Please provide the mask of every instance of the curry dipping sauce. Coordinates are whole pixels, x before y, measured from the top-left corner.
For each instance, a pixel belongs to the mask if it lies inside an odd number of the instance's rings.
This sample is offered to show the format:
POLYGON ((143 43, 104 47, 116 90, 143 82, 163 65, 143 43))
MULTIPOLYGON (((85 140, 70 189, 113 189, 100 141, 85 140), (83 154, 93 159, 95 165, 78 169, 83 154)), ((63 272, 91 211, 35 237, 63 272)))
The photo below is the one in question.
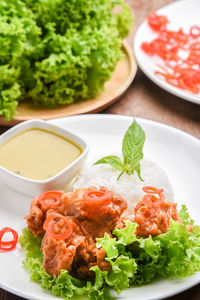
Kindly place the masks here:
POLYGON ((38 128, 31 128, 20 133, 8 140, 0 146, 0 165, 8 170, 27 178, 37 180, 44 180, 54 176, 79 157, 83 151, 81 147, 71 140, 53 132, 38 128))

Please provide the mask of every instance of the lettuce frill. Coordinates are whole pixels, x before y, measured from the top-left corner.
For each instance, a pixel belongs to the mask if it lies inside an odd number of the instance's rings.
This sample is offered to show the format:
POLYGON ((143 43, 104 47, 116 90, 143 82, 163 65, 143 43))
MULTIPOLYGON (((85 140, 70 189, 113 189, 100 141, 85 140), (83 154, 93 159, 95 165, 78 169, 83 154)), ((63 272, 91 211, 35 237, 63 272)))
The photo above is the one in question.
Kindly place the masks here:
POLYGON ((97 239, 97 246, 105 248, 106 254, 106 260, 110 262, 112 268, 109 272, 100 270, 97 266, 91 268, 95 273, 95 277, 94 281, 82 281, 71 276, 66 270, 62 270, 58 277, 49 275, 42 267, 43 256, 40 249, 41 245, 41 238, 34 238, 29 229, 25 228, 20 238, 21 247, 26 251, 26 257, 24 261, 24 267, 30 272, 31 280, 40 284, 42 288, 49 290, 56 296, 59 296, 65 299, 80 295, 86 295, 92 300, 104 300, 110 298, 110 288, 118 293, 127 288, 133 286, 137 287, 148 283, 158 277, 170 277, 179 276, 181 277, 190 275, 200 270, 200 226, 194 225, 194 221, 190 219, 186 207, 182 206, 179 216, 182 221, 182 224, 172 221, 168 232, 155 237, 139 238, 134 233, 138 224, 126 220, 126 226, 123 230, 115 228, 113 232, 114 238, 112 238, 106 233, 104 237, 97 239), (191 233, 188 231, 187 224, 192 225, 194 229, 191 233))
POLYGON ((119 59, 124 55, 121 48, 123 38, 127 36, 132 25, 133 18, 130 8, 121 0, 76 0, 72 1, 60 0, 0 0, 0 116, 8 120, 12 119, 15 114, 18 103, 26 99, 37 105, 48 107, 55 107, 68 104, 85 99, 93 98, 103 90, 104 84, 111 76, 119 59), (112 11, 117 4, 122 8, 117 14, 112 11))

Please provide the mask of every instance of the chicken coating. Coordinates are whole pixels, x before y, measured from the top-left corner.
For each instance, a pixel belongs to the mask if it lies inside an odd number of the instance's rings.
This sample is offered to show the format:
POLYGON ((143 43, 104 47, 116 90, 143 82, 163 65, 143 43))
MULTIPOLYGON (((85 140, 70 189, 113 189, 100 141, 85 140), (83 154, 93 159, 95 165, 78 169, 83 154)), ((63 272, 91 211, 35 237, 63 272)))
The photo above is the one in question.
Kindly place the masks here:
POLYGON ((158 198, 152 195, 145 195, 143 199, 139 201, 135 209, 135 221, 138 225, 136 230, 136 234, 144 237, 148 237, 149 235, 154 236, 164 233, 168 231, 170 226, 170 218, 177 222, 180 222, 178 215, 177 207, 177 203, 171 203, 164 200, 164 196, 162 192, 161 192, 158 198))
POLYGON ((127 202, 119 195, 110 191, 103 187, 98 190, 93 187, 86 189, 77 189, 76 191, 62 194, 58 205, 52 208, 50 204, 46 205, 44 201, 40 201, 40 197, 34 198, 31 203, 30 214, 26 217, 28 227, 35 236, 42 236, 42 242, 41 249, 43 253, 43 267, 49 274, 58 276, 62 269, 67 270, 74 276, 81 278, 92 278, 95 272, 89 271, 91 267, 97 265, 102 271, 106 271, 110 270, 110 263, 105 260, 105 249, 96 247, 96 238, 102 238, 106 232, 112 237, 112 231, 118 222, 120 217, 127 208, 127 202), (94 202, 92 196, 96 197, 94 202), (92 201, 88 200, 89 195, 92 201))

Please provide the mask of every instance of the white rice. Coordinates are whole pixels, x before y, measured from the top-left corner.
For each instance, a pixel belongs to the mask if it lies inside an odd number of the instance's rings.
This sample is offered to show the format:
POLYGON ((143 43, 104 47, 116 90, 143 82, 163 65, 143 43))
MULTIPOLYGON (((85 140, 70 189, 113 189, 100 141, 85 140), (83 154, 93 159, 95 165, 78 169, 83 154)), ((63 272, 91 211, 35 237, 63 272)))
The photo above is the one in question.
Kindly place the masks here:
POLYGON ((143 159, 141 162, 141 176, 144 181, 140 181, 137 174, 129 175, 125 173, 121 176, 119 180, 117 181, 120 172, 115 170, 108 165, 103 164, 101 165, 93 165, 92 162, 86 165, 76 177, 72 184, 73 190, 77 189, 77 188, 94 186, 98 188, 102 186, 119 194, 128 201, 128 213, 133 214, 135 206, 139 200, 141 200, 145 193, 142 191, 142 187, 147 186, 151 186, 155 187, 159 189, 163 188, 166 200, 172 202, 173 202, 173 192, 167 176, 165 172, 155 163, 147 159, 143 159))

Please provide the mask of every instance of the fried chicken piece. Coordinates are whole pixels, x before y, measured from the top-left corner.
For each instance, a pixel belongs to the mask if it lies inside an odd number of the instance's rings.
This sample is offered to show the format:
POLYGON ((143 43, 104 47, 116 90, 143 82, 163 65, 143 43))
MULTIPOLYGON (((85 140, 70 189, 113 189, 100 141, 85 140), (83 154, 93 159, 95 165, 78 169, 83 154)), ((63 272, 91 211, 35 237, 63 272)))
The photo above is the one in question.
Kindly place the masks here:
POLYGON ((61 193, 60 199, 53 201, 53 196, 57 191, 45 192, 50 198, 43 199, 41 196, 34 198, 31 204, 30 213, 26 218, 28 227, 34 235, 43 237, 41 249, 43 253, 43 266, 50 275, 59 275, 62 269, 67 270, 76 277, 83 278, 92 278, 95 272, 89 271, 91 267, 97 265, 102 271, 106 271, 110 270, 110 263, 105 260, 105 249, 96 247, 96 238, 102 238, 106 232, 111 236, 112 231, 116 225, 120 217, 127 207, 127 202, 117 194, 110 191, 103 187, 98 190, 94 187, 85 189, 84 188, 68 193, 61 193))
MULTIPOLYGON (((43 205, 41 201, 40 200, 40 196, 45 194, 48 193, 52 193, 50 192, 45 192, 47 193, 42 193, 42 194, 36 197, 32 200, 30 210, 29 215, 25 217, 27 224, 28 227, 35 237, 39 236, 43 237, 45 233, 45 230, 43 229, 43 225, 45 221, 47 212, 52 209, 51 205, 45 205, 45 201, 43 205)), ((62 194, 65 192, 60 190, 59 191, 55 191, 59 194, 60 194, 60 204, 55 208, 53 208, 57 210, 57 212, 62 213, 62 209, 60 208, 62 203, 62 194)), ((48 200, 51 201, 51 199, 48 200)), ((54 190, 53 193, 55 192, 54 190)))
MULTIPOLYGON (((54 228, 57 232, 53 235, 47 230, 42 241, 41 249, 44 255, 43 260, 43 267, 49 274, 54 275, 59 275, 61 270, 61 269, 65 269, 71 271, 73 260, 77 249, 81 244, 85 245, 85 237, 83 236, 79 226, 75 218, 71 217, 65 217, 70 222, 72 230, 70 236, 65 239, 56 238, 55 236, 59 236, 59 234, 62 234, 62 228, 65 225, 54 228)), ((47 224, 51 220, 57 218, 63 218, 63 216, 53 210, 49 210, 47 213, 47 224)))
POLYGON ((177 209, 177 204, 164 201, 164 195, 162 194, 160 198, 158 198, 152 195, 145 195, 143 199, 139 201, 135 209, 135 222, 139 225, 136 230, 136 234, 145 237, 150 236, 148 235, 155 236, 167 232, 170 226, 170 219, 172 218, 175 222, 180 222, 177 209))
POLYGON ((91 266, 98 265, 102 271, 110 269, 110 264, 104 260, 105 254, 104 249, 97 249, 95 241, 87 231, 83 232, 82 229, 87 224, 82 224, 77 220, 73 217, 64 217, 53 210, 47 211, 46 232, 42 241, 41 249, 44 255, 43 260, 43 266, 46 271, 51 275, 59 275, 61 270, 64 269, 73 272, 77 276, 82 278, 89 277, 93 277, 93 273, 89 270, 91 266), (70 223, 72 227, 71 235, 67 238, 57 239, 56 236, 59 237, 63 232, 63 226, 58 224, 54 229, 56 233, 52 235, 48 228, 48 225, 51 220, 56 220, 57 217, 57 223, 59 218, 60 219, 66 218, 70 223))
POLYGON ((25 217, 27 224, 28 227, 35 237, 40 236, 44 236, 45 230, 44 232, 43 226, 46 216, 46 211, 42 209, 37 197, 36 197, 32 200, 31 204, 30 211, 29 215, 25 217))
POLYGON ((72 193, 67 193, 63 195, 62 200, 64 215, 74 216, 80 220, 85 220, 87 219, 92 220, 100 224, 108 226, 111 230, 114 229, 116 222, 118 218, 127 208, 127 203, 119 194, 109 191, 104 187, 100 187, 99 191, 95 187, 92 187, 88 189, 78 189, 72 193), (85 193, 96 192, 109 193, 110 199, 111 197, 110 203, 100 204, 99 206, 98 201, 93 201, 90 205, 90 202, 85 200, 85 193))

